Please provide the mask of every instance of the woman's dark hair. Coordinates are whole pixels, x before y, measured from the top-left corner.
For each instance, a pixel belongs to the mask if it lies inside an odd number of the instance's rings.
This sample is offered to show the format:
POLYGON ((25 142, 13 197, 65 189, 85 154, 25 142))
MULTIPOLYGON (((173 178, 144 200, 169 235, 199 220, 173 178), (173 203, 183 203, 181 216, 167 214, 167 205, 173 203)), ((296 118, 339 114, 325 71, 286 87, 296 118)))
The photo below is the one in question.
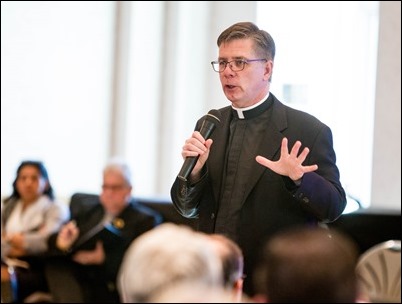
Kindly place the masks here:
POLYGON ((48 185, 43 194, 48 196, 51 200, 54 200, 54 192, 50 182, 47 170, 43 163, 44 162, 31 160, 25 160, 27 161, 22 161, 18 168, 17 167, 16 177, 12 185, 13 185, 13 191, 11 195, 7 198, 6 197, 5 202, 9 201, 13 199, 19 199, 20 195, 17 189, 16 184, 21 171, 25 166, 33 166, 37 168, 40 173, 41 177, 45 179, 47 181, 48 185))

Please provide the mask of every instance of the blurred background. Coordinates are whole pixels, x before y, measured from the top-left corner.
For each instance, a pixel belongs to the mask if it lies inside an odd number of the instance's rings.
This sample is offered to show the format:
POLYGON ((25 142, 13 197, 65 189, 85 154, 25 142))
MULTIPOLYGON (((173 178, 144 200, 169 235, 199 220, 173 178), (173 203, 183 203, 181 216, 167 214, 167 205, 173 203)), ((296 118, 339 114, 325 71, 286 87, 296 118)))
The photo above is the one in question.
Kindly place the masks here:
POLYGON ((193 130, 196 120, 212 109, 230 105, 221 90, 218 74, 213 71, 210 62, 217 59, 216 37, 227 27, 238 21, 252 21, 273 36, 277 49, 271 91, 284 103, 312 114, 332 128, 341 180, 349 196, 363 207, 401 211, 401 1, 396 1, 279 1, 151 1, 1 1, 1 196, 10 195, 17 167, 23 159, 43 160, 48 169, 57 196, 67 201, 75 191, 99 193, 101 185, 101 170, 108 159, 116 156, 126 159, 132 169, 134 177, 134 194, 138 196, 169 198, 170 187, 182 165, 181 148, 193 130))

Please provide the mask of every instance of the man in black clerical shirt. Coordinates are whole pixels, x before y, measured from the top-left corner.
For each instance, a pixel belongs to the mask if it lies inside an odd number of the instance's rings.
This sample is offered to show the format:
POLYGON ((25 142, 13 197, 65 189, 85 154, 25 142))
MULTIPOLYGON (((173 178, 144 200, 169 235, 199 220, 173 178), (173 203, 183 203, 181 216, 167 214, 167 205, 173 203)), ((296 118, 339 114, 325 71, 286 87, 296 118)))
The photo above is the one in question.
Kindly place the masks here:
POLYGON ((186 140, 181 153, 183 157, 198 157, 197 163, 186 181, 177 177, 171 189, 171 197, 176 208, 184 217, 199 217, 199 229, 208 233, 218 233, 225 234, 238 243, 244 253, 246 278, 244 284, 244 292, 253 296, 252 273, 263 244, 277 232, 299 225, 316 225, 320 222, 330 222, 338 218, 344 210, 346 203, 346 196, 340 181, 330 128, 311 115, 285 106, 270 91, 270 84, 273 72, 275 52, 275 43, 268 33, 249 22, 239 22, 224 30, 218 38, 219 56, 217 60, 212 62, 212 67, 219 75, 223 91, 231 105, 220 109, 220 123, 208 139, 203 138, 199 132, 204 116, 199 120, 191 137, 186 140))

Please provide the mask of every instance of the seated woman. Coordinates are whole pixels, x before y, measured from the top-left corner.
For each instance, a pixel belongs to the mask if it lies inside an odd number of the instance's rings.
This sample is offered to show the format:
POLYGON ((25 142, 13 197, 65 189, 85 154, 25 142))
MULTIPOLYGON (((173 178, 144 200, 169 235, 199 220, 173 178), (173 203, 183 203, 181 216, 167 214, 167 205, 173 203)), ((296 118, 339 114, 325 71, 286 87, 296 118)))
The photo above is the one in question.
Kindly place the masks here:
POLYGON ((27 296, 36 291, 47 291, 47 286, 44 274, 42 257, 47 250, 47 240, 50 234, 56 232, 69 217, 69 211, 66 205, 56 203, 54 199, 53 189, 50 183, 47 171, 43 163, 39 161, 26 160, 22 162, 17 169, 16 179, 13 183, 13 193, 1 203, 1 254, 2 258, 1 277, 2 284, 13 279, 9 270, 9 265, 16 265, 16 260, 19 266, 13 267, 16 275, 16 285, 13 289, 15 302, 22 302, 27 296))

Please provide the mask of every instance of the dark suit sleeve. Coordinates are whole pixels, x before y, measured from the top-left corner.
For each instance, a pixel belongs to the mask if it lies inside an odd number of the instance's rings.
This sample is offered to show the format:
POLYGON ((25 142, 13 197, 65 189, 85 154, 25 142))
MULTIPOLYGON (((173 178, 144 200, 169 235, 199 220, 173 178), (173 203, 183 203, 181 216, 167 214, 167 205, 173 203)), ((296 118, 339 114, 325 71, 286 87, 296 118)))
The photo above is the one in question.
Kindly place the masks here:
POLYGON ((190 184, 189 182, 185 182, 177 178, 172 186, 171 191, 171 196, 173 204, 176 210, 183 216, 187 218, 198 218, 199 214, 199 203, 204 190, 207 178, 208 172, 203 172, 201 179, 194 184, 190 184))
POLYGON ((112 248, 110 247, 104 246, 105 256, 104 267, 106 272, 110 279, 115 280, 117 276, 118 271, 126 250, 133 240, 142 234, 158 225, 160 222, 160 215, 151 210, 146 210, 142 207, 137 206, 136 208, 127 208, 120 217, 125 222, 124 226, 121 230, 121 240, 114 243, 112 248))
POLYGON ((294 193, 294 197, 300 201, 300 203, 322 221, 329 222, 336 220, 342 213, 346 205, 346 196, 340 181, 339 171, 336 165, 336 157, 333 148, 331 129, 324 125, 316 137, 313 145, 310 149, 310 153, 308 163, 318 165, 318 170, 304 174, 301 185, 294 193))
MULTIPOLYGON (((174 206, 178 213, 184 217, 189 218, 198 218, 199 214, 199 204, 201 200, 206 184, 208 176, 208 172, 205 165, 201 173, 201 178, 196 183, 184 182, 177 177, 171 188, 171 198, 174 206)), ((194 130, 200 130, 202 123, 206 117, 204 116, 197 121, 194 130)))

